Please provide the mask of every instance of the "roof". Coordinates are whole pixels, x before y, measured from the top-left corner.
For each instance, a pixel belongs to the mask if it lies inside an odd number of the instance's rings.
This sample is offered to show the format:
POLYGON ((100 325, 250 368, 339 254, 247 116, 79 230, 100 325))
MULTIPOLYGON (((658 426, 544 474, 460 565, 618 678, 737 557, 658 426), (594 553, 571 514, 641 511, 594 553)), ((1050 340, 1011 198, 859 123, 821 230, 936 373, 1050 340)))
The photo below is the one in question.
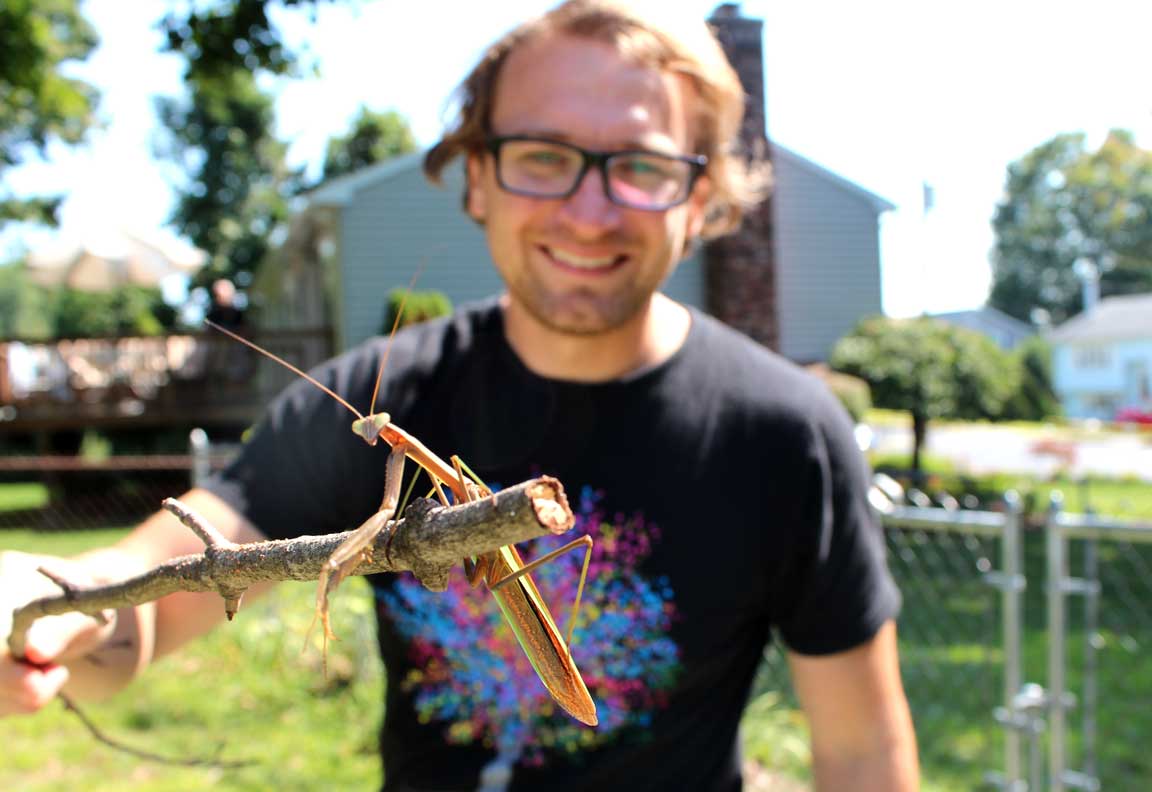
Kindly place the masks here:
POLYGON ((895 210, 896 205, 868 190, 778 143, 771 143, 772 158, 787 160, 791 164, 839 187, 862 198, 870 204, 878 214, 883 212, 895 210))
MULTIPOLYGON (((309 206, 344 206, 351 202, 357 193, 368 186, 395 178, 421 166, 426 152, 420 151, 380 162, 329 181, 307 195, 309 206)), ((772 143, 772 156, 787 159, 789 163, 864 199, 879 213, 893 210, 897 207, 890 202, 777 143, 772 143)))
POLYGON ((931 318, 957 325, 972 328, 989 329, 1021 336, 1027 336, 1035 334, 1036 330, 1034 326, 1018 319, 990 306, 983 306, 975 309, 930 314, 931 318))
POLYGON ((1152 339, 1152 293, 1115 296, 1102 298, 1093 310, 1078 315, 1066 321, 1052 330, 1048 337, 1052 342, 1059 343, 1137 339, 1152 339))
POLYGON ((421 151, 400 156, 373 164, 329 181, 307 194, 309 206, 344 206, 351 202, 356 194, 363 189, 378 182, 387 181, 421 166, 426 152, 421 151))

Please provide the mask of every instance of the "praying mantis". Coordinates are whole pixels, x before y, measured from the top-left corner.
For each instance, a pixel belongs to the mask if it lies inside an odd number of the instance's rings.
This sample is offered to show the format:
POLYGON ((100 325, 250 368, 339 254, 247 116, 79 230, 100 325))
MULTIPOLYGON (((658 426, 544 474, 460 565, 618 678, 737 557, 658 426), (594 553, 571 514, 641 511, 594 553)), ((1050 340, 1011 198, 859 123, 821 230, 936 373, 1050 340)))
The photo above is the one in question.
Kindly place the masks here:
MULTIPOLYGON (((487 586, 538 677, 555 701, 575 719, 591 727, 598 724, 596 708, 569 650, 590 559, 592 539, 585 535, 525 565, 515 546, 508 545, 473 559, 463 559, 467 581, 475 588, 481 581, 487 586), (569 621, 567 636, 562 635, 529 573, 558 556, 582 546, 585 551, 581 574, 569 621)), ((207 325, 271 359, 314 385, 356 416, 351 430, 372 447, 381 439, 391 448, 386 465, 384 495, 380 508, 334 551, 323 567, 318 583, 316 613, 321 622, 326 640, 333 637, 328 614, 330 596, 343 579, 353 573, 382 531, 391 531, 389 524, 397 512, 405 460, 409 458, 428 474, 441 503, 450 503, 440 485, 447 486, 455 503, 470 502, 493 494, 479 479, 465 477, 463 463, 454 455, 450 464, 436 455, 416 438, 392 422, 388 413, 373 411, 387 358, 381 359, 369 414, 365 415, 332 390, 292 364, 226 328, 205 320, 207 325)))

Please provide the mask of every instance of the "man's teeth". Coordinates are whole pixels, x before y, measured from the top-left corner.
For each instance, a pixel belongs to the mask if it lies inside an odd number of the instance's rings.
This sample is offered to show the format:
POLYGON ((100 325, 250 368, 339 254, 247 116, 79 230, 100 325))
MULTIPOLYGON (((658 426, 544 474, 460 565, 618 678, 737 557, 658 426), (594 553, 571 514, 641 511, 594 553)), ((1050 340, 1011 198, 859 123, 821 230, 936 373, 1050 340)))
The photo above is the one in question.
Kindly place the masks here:
POLYGON ((581 269, 597 269, 609 267, 616 262, 617 257, 613 256, 589 258, 562 252, 553 249, 550 251, 553 258, 565 265, 581 269))

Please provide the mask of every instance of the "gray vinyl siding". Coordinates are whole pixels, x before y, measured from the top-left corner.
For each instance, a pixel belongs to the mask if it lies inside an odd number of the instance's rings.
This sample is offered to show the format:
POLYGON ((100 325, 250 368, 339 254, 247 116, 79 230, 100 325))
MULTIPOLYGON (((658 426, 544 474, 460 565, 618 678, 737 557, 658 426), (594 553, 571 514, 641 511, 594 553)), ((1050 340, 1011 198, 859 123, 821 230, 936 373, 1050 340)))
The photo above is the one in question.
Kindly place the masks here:
POLYGON ((774 147, 775 200, 773 204, 777 259, 777 299, 781 353, 798 362, 826 361, 835 342, 854 327, 861 317, 882 312, 878 220, 879 212, 890 207, 876 197, 780 147, 774 147))
POLYGON ((463 185, 462 168, 448 168, 441 188, 428 184, 418 166, 364 186, 343 208, 341 236, 345 305, 343 334, 348 345, 380 332, 389 290, 408 286, 417 268, 423 266, 414 289, 443 291, 455 305, 499 293, 501 284, 492 264, 482 230, 462 213, 460 202, 463 185))
POLYGON ((678 264, 676 268, 660 288, 662 292, 676 301, 699 308, 704 311, 705 298, 704 285, 704 267, 702 255, 698 250, 678 264))

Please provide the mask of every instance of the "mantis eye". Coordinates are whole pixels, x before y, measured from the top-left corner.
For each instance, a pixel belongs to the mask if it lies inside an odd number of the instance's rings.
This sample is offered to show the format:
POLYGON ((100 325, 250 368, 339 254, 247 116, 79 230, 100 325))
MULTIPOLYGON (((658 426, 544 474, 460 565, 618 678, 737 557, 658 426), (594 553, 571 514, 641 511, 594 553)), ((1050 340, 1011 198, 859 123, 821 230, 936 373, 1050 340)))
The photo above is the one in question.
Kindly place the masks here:
POLYGON ((352 423, 352 431, 369 445, 374 446, 378 439, 380 433, 390 422, 390 414, 380 412, 358 419, 352 423))

